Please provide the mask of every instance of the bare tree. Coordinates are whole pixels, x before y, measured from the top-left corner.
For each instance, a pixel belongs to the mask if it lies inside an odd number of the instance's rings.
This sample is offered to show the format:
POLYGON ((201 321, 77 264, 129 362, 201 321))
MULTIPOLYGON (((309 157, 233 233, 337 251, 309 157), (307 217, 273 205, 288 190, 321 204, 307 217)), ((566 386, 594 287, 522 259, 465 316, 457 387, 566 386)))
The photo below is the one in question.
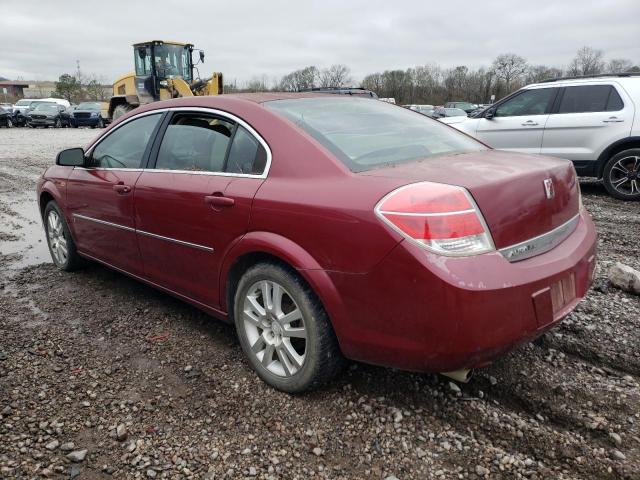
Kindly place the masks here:
POLYGON ((350 70, 346 65, 340 64, 335 64, 320 71, 318 77, 318 85, 321 87, 344 87, 351 83, 350 70))
POLYGON ((609 60, 606 70, 609 73, 621 73, 628 72, 633 66, 632 62, 628 59, 619 58, 617 59, 613 59, 609 60))
POLYGON ((314 66, 310 66, 295 71, 288 74, 283 77, 280 83, 280 88, 285 91, 292 91, 297 92, 315 87, 318 76, 318 69, 314 66))
POLYGON ((592 75, 601 73, 604 71, 605 65, 603 59, 603 51, 584 46, 577 51, 576 55, 569 65, 569 73, 574 76, 585 75, 592 75))
POLYGON ((496 76, 505 82, 507 91, 509 91, 511 86, 511 82, 521 77, 527 70, 527 64, 526 59, 513 53, 500 54, 494 61, 492 67, 496 76))
POLYGON ((554 78, 558 78, 562 76, 563 72, 561 69, 545 66, 547 65, 536 65, 529 67, 527 72, 526 79, 526 83, 537 83, 547 79, 554 78))

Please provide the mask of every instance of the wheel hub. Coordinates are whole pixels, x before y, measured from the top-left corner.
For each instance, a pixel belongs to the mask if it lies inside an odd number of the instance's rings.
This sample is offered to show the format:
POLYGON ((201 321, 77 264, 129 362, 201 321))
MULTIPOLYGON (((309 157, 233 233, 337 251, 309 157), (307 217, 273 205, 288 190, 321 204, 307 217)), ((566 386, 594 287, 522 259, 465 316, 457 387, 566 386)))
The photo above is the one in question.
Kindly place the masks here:
POLYGON ((287 377, 295 374, 302 368, 306 355, 306 344, 307 332, 302 313, 291 296, 282 285, 270 280, 263 280, 256 283, 250 287, 245 297, 243 313, 243 326, 252 353, 263 367, 272 374, 279 377, 287 377))

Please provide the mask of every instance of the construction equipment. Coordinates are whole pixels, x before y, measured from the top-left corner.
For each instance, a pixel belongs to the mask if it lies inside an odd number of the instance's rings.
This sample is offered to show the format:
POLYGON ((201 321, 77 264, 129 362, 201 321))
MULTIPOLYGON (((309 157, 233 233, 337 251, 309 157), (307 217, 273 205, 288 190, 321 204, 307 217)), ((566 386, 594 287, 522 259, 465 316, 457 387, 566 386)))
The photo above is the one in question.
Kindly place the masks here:
POLYGON ((155 40, 134 44, 134 55, 135 71, 118 78, 113 85, 113 95, 109 103, 109 119, 114 120, 140 105, 148 104, 155 101, 181 97, 223 94, 223 77, 221 72, 214 72, 212 76, 205 80, 201 80, 196 65, 203 63, 205 56, 203 50, 196 50, 199 54, 199 61, 194 64, 192 56, 195 49, 193 44, 155 40))

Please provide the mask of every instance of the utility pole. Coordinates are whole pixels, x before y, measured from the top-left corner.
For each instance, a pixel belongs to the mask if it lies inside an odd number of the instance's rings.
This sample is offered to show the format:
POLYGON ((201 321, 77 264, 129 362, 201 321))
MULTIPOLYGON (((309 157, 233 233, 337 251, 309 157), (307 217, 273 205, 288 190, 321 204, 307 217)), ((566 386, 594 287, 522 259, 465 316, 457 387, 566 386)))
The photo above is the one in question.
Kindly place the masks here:
POLYGON ((77 68, 77 80, 80 85, 81 83, 81 77, 80 64, 79 60, 76 60, 77 68))

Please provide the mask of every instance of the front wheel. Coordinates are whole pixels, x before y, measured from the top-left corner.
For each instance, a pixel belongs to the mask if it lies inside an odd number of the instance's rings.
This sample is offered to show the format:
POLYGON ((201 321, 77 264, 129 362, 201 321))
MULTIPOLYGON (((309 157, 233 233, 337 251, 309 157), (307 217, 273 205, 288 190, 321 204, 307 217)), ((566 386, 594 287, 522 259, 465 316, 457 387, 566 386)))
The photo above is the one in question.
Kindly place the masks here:
POLYGON ((77 252, 76 247, 63 214, 60 208, 55 201, 51 201, 46 205, 43 217, 48 246, 55 265, 60 269, 66 271, 71 271, 81 267, 84 262, 77 252))
POLYGON ((614 197, 623 200, 640 200, 640 149, 630 149, 618 153, 612 157, 605 166, 603 174, 603 183, 608 193, 614 197))
POLYGON ((235 294, 234 311, 235 324, 239 340, 251 366, 261 379, 270 385, 285 392, 294 393, 311 389, 326 383, 336 375, 344 364, 337 340, 326 313, 314 293, 297 274, 276 263, 262 263, 250 268, 242 277, 235 294))
POLYGON ((7 118, 7 128, 13 128, 13 126, 14 126, 12 121, 11 118, 7 118))

